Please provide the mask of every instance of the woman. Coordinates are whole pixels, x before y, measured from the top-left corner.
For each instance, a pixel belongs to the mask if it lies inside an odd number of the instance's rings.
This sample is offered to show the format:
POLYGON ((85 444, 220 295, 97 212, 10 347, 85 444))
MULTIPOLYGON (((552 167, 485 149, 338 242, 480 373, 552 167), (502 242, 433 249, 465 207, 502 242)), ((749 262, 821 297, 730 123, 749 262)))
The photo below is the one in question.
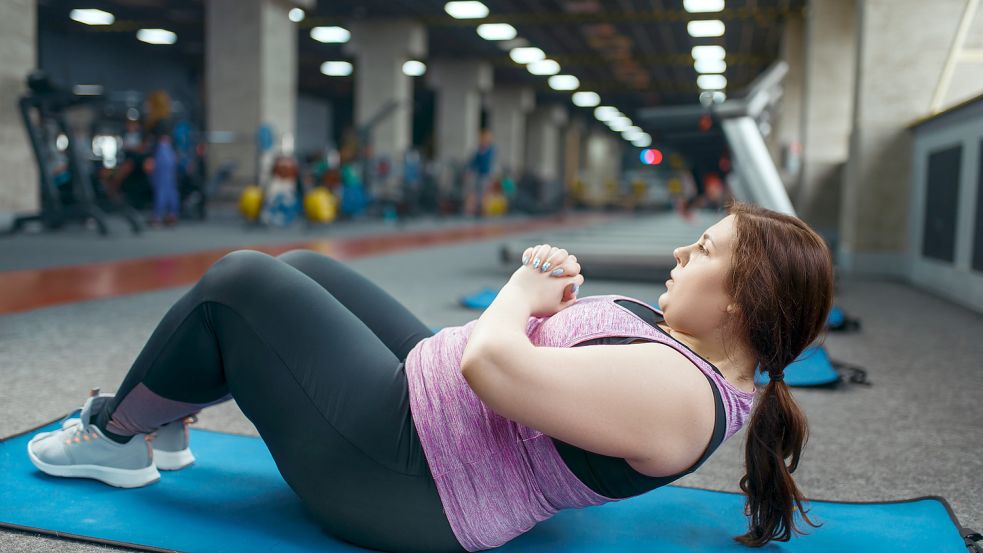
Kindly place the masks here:
POLYGON ((49 474, 96 478, 115 485, 139 486, 160 478, 144 437, 157 430, 165 468, 178 468, 190 459, 181 419, 231 396, 255 425, 289 485, 331 534, 361 546, 392 551, 476 551, 501 545, 564 508, 582 507, 628 498, 666 484, 694 470, 751 416, 746 449, 747 474, 740 483, 748 497, 749 531, 736 539, 753 547, 790 538, 802 497, 792 479, 806 435, 806 422, 782 380, 783 368, 819 335, 830 307, 832 292, 831 256, 822 240, 798 219, 737 203, 695 243, 675 250, 677 264, 659 302, 662 313, 622 296, 575 297, 583 278, 575 256, 546 244, 528 249, 519 268, 479 320, 433 333, 382 290, 338 262, 311 252, 295 251, 275 257, 243 250, 224 257, 166 314, 114 396, 95 396, 86 402, 80 419, 59 431, 36 436, 27 449, 36 466, 49 474), (772 376, 750 416, 756 364, 772 376))

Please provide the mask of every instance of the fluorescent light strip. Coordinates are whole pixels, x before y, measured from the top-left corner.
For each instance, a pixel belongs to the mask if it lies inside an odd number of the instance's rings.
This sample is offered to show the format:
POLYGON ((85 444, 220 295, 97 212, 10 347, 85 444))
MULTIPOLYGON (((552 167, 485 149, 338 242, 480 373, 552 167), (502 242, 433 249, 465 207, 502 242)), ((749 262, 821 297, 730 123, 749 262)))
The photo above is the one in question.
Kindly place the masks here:
POLYGON ((513 26, 503 23, 489 23, 477 26, 477 34, 482 38, 489 41, 512 40, 517 36, 517 31, 513 26))
POLYGON ((709 13, 722 11, 725 6, 724 0, 683 0, 684 8, 687 12, 694 13, 709 13))
POLYGON ((488 16, 489 12, 488 8, 483 3, 476 1, 452 1, 445 4, 444 8, 446 13, 457 19, 480 19, 488 16))
POLYGON ((337 26, 320 26, 311 28, 310 35, 313 40, 324 43, 346 43, 350 40, 351 34, 347 29, 337 26))
POLYGON ((719 37, 723 35, 725 31, 725 26, 723 22, 719 20, 698 20, 696 21, 690 21, 687 25, 687 30, 691 37, 697 38, 710 37, 719 37))
POLYGON ((426 65, 422 62, 415 60, 407 60, 402 67, 402 71, 405 75, 413 77, 422 76, 426 71, 426 65))
POLYGON ((619 113, 617 109, 612 106, 600 106, 594 109, 594 115, 596 119, 602 122, 609 122, 619 115, 619 113))
POLYGON ((697 79, 697 85, 700 89, 707 90, 718 90, 726 88, 727 83, 726 76, 715 74, 705 74, 703 75, 699 75, 697 79))
POLYGON ((560 66, 556 61, 549 59, 545 59, 533 62, 532 62, 527 65, 527 70, 534 75, 557 75, 560 71, 560 66))
POLYGON ((137 31, 136 36, 138 40, 151 44, 161 44, 165 45, 174 44, 177 39, 177 35, 169 30, 155 28, 153 29, 141 29, 137 31))
POLYGON ((588 91, 581 91, 573 94, 572 96, 572 100, 575 105, 579 107, 592 107, 597 106, 600 102, 600 98, 597 93, 588 91))
POLYGON ((72 9, 69 15, 70 19, 77 22, 89 25, 110 25, 114 23, 115 19, 114 14, 98 9, 72 9))
POLYGON ((527 64, 545 59, 545 53, 541 49, 533 47, 518 47, 520 48, 515 48, 510 51, 510 56, 513 61, 520 64, 527 64))
POLYGON ((726 57, 726 51, 722 46, 714 45, 704 45, 700 46, 696 46, 692 48, 691 53, 694 60, 708 59, 717 60, 724 60, 726 57))
POLYGON ((699 73, 724 73, 726 70, 726 62, 722 59, 697 59, 694 63, 694 69, 699 73))
POLYGON ((580 83, 578 78, 572 75, 554 75, 549 78, 548 82, 549 86, 555 90, 561 91, 574 90, 578 88, 580 83))
POLYGON ((321 73, 328 76, 346 76, 351 75, 353 71, 353 67, 351 63, 346 61, 327 61, 321 64, 320 69, 321 73))
POLYGON ((293 22, 298 23, 305 19, 306 15, 303 9, 299 8, 292 8, 288 13, 288 19, 293 22))

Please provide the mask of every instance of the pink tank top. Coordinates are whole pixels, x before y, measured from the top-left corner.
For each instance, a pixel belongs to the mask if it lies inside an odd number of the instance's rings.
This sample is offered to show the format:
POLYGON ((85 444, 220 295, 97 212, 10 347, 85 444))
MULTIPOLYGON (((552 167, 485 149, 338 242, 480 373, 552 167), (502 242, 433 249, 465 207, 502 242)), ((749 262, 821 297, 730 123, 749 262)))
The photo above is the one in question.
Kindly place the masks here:
MULTIPOLYGON (((562 509, 587 507, 621 500, 601 496, 582 483, 566 466, 548 435, 500 416, 481 402, 460 373, 460 360, 476 320, 461 327, 447 327, 416 345, 405 361, 411 412, 448 521, 460 544, 470 552, 499 547, 562 509)), ((525 332, 534 346, 569 347, 588 340, 606 337, 638 337, 669 345, 683 354, 717 386, 725 408, 727 423, 725 439, 734 434, 748 419, 754 394, 734 388, 702 358, 614 301, 635 299, 617 295, 589 296, 549 318, 529 318, 525 332)))

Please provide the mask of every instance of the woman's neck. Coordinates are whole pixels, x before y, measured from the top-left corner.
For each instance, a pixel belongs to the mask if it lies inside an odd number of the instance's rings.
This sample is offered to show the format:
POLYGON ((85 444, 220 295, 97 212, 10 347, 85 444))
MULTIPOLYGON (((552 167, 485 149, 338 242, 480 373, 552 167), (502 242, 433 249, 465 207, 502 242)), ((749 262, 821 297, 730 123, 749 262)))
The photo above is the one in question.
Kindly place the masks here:
POLYGON ((752 355, 744 348, 725 348, 722 334, 716 333, 711 338, 702 338, 678 331, 663 323, 664 327, 670 336, 684 344, 696 353, 718 368, 727 380, 741 390, 751 392, 754 388, 754 370, 757 364, 752 355))

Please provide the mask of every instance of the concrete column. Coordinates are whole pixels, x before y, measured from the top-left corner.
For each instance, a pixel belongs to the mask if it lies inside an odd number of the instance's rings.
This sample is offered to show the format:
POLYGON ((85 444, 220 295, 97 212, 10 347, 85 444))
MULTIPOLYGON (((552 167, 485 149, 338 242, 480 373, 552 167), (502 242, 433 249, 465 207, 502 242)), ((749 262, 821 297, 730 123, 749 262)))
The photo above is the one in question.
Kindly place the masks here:
POLYGON ((563 130, 562 169, 562 189, 565 198, 570 199, 575 184, 580 175, 584 161, 581 156, 581 145, 584 139, 586 125, 584 120, 578 117, 571 120, 563 130))
MULTIPOLYGON (((436 122, 436 159, 444 164, 455 164, 466 163, 477 148, 480 128, 481 106, 481 93, 490 89, 492 85, 492 69, 490 64, 464 60, 434 60, 428 73, 428 83, 437 91, 436 122)), ((495 137, 495 144, 504 145, 501 137, 495 137)))
POLYGON ((510 173, 514 176, 520 175, 524 168, 524 161, 526 130, 526 114, 534 107, 535 97, 533 90, 526 88, 496 88, 491 93, 491 127, 496 147, 496 170, 510 173))
POLYGON ((800 12, 789 15, 785 22, 780 54, 782 60, 788 64, 789 69, 783 82, 783 92, 773 125, 769 148, 783 182, 787 189, 797 184, 801 163, 802 138, 801 133, 803 113, 805 49, 805 27, 803 14, 800 12))
POLYGON ((297 89, 297 28, 288 18, 288 12, 295 4, 286 0, 208 0, 206 4, 205 43, 207 125, 210 132, 230 133, 220 143, 212 144, 208 158, 210 172, 227 160, 235 161, 237 166, 230 193, 234 193, 242 183, 265 179, 265 167, 258 166, 256 136, 259 125, 266 124, 273 127, 275 150, 282 144, 291 150, 294 136, 297 89))
POLYGON ((36 67, 37 52, 36 23, 36 4, 34 0, 11 0, 0 3, 0 61, 0 118, 0 172, 3 176, 3 184, 0 188, 0 210, 27 213, 36 212, 40 207, 39 177, 33 152, 19 112, 18 99, 26 90, 26 75, 36 67))
POLYGON ((852 272, 893 275, 903 275, 909 207, 912 145, 908 125, 928 113, 965 6, 965 0, 940 0, 929 3, 919 0, 861 0, 858 5, 858 24, 857 73, 850 152, 842 198, 838 255, 842 268, 852 272))
POLYGON ((855 77, 856 39, 856 0, 825 0, 809 3, 805 17, 804 90, 802 112, 802 165, 798 183, 793 197, 797 214, 804 220, 828 236, 837 234, 839 221, 839 202, 844 167, 849 151, 849 136, 853 112, 853 93, 855 77))
POLYGON ((600 127, 594 127, 588 132, 586 140, 584 178, 586 190, 585 195, 587 202, 596 205, 600 205, 605 201, 609 183, 616 183, 620 176, 621 164, 621 140, 608 129, 600 127))
POLYGON ((355 124, 360 127, 372 123, 371 135, 373 155, 401 161, 403 155, 412 143, 412 125, 413 85, 412 78, 403 73, 402 66, 407 60, 421 58, 426 55, 427 41, 426 28, 416 22, 397 20, 377 21, 368 20, 355 22, 349 25, 352 34, 351 41, 346 44, 346 51, 355 55, 356 63, 354 72, 355 84, 355 124))
POLYGON ((564 107, 557 105, 539 106, 534 110, 528 120, 526 169, 547 183, 557 180, 561 177, 561 140, 560 129, 567 119, 567 112, 564 107))

